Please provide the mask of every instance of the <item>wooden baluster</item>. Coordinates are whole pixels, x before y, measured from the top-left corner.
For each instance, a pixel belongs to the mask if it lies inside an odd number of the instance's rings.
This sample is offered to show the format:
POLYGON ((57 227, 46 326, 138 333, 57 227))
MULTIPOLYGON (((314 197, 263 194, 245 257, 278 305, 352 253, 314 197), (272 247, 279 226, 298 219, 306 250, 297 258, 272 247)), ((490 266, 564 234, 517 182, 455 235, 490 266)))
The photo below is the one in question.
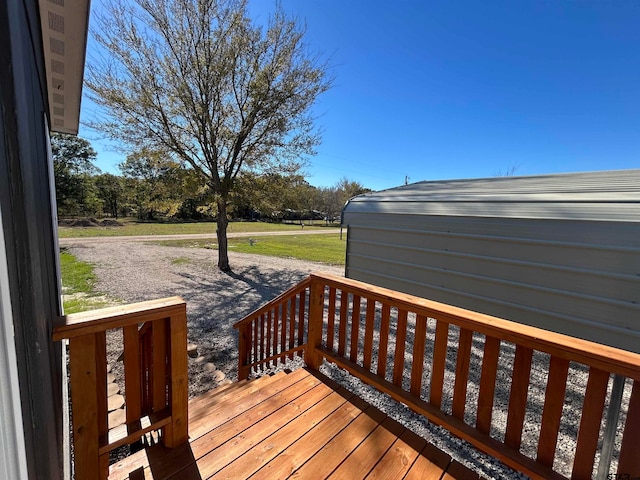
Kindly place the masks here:
POLYGON ((505 438, 505 444, 516 450, 520 449, 523 425, 526 410, 527 396, 529 384, 533 349, 526 347, 517 344, 512 375, 512 381, 509 401, 507 422, 505 438))
MULTIPOLYGON (((271 355, 274 356, 278 354, 279 320, 279 307, 275 306, 272 311, 273 313, 273 328, 272 333, 273 331, 272 350, 271 355)), ((274 366, 278 365, 277 357, 274 361, 274 366)))
MULTIPOLYGON (((263 358, 268 358, 271 354, 272 327, 272 312, 270 309, 266 314, 266 350, 265 354, 263 358)), ((267 368, 271 368, 271 361, 265 364, 267 368)))
POLYGON ((143 384, 144 399, 143 404, 143 415, 147 415, 152 412, 153 394, 154 387, 153 383, 154 379, 152 372, 153 366, 153 324, 156 322, 147 322, 149 328, 141 335, 142 339, 142 345, 141 350, 144 358, 143 367, 144 376, 142 384, 143 384))
POLYGON ((553 467, 553 463, 561 420, 565 396, 569 365, 569 361, 555 356, 551 356, 550 360, 543 414, 541 422, 540 433, 537 456, 537 461, 546 466, 553 467))
POLYGON ((592 474, 599 437, 600 429, 607 392, 607 387, 610 375, 610 373, 591 367, 589 371, 589 376, 585 393, 584 403, 583 405, 571 478, 575 480, 591 478, 592 474))
POLYGON ((398 386, 402 386, 403 373, 404 369, 404 357, 406 345, 407 325, 407 320, 408 312, 405 310, 398 310, 397 326, 396 333, 396 339, 393 374, 393 383, 398 386))
POLYGON ((153 379, 152 403, 153 411, 157 412, 163 409, 167 406, 167 345, 168 341, 167 330, 167 319, 153 321, 152 333, 153 353, 153 360, 151 372, 153 379))
POLYGON ((419 398, 421 394, 422 382, 424 363, 424 356, 426 344, 427 322, 426 316, 422 315, 416 315, 416 324, 414 338, 410 391, 413 395, 419 398))
POLYGON ((492 337, 486 337, 485 342, 478 400, 478 405, 476 427, 480 432, 489 435, 490 433, 492 414, 494 400, 497 371, 500 348, 500 339, 492 337))
POLYGON ((452 412, 453 416, 463 421, 466 402, 466 397, 470 363, 471 349, 473 337, 473 331, 466 329, 460 329, 457 355, 452 412))
MULTIPOLYGON (((146 338, 145 333, 139 331, 138 335, 139 349, 139 354, 140 356, 138 373, 140 378, 140 401, 141 413, 138 418, 147 412, 148 403, 147 402, 148 398, 146 390, 148 386, 148 380, 146 376, 148 370, 146 350, 146 338)), ((137 424, 133 424, 137 427, 137 424)))
POLYGON ((640 432, 640 380, 634 380, 631 395, 629 402, 621 447, 617 472, 618 476, 624 476, 624 478, 640 478, 640 456, 638 453, 638 432, 640 432))
POLYGON ((355 363, 357 362, 358 349, 359 333, 360 316, 361 304, 361 297, 358 295, 353 295, 352 306, 351 327, 350 350, 350 360, 355 363))
POLYGON ((329 290, 328 322, 327 330, 326 345, 328 350, 333 350, 334 344, 335 327, 336 291, 335 287, 330 287, 329 290))
MULTIPOLYGON (((295 320, 296 316, 296 296, 293 296, 289 301, 290 326, 289 349, 294 348, 295 344, 295 328, 296 324, 295 320)), ((293 358, 291 354, 289 358, 293 358)))
POLYGON ((170 424, 165 427, 163 437, 165 446, 172 448, 188 441, 188 368, 187 345, 186 307, 183 303, 181 314, 172 316, 169 320, 169 336, 170 340, 169 369, 171 381, 169 390, 170 394, 170 403, 172 420, 170 424))
POLYGON ((125 397, 126 395, 126 421, 127 425, 134 425, 140 420, 142 413, 142 386, 140 340, 138 326, 135 324, 123 328, 124 351, 125 397))
MULTIPOLYGON (((301 346, 304 345, 304 335, 306 330, 304 321, 305 317, 306 291, 307 293, 306 289, 300 292, 298 311, 298 341, 297 346, 301 346)), ((300 351, 297 355, 303 355, 300 351)))
POLYGON ((250 373, 250 369, 247 365, 251 363, 251 354, 250 347, 252 344, 251 332, 252 332, 251 323, 246 323, 240 327, 239 334, 239 366, 238 379, 241 380, 247 379, 250 373))
POLYGON ((152 324, 149 322, 149 328, 142 335, 142 346, 141 353, 143 357, 142 380, 142 393, 143 391, 142 411, 143 415, 147 415, 151 412, 152 404, 152 398, 153 378, 151 370, 152 368, 152 324))
MULTIPOLYGON (((280 312, 281 324, 280 352, 286 351, 287 347, 287 311, 286 300, 284 303, 280 304, 278 308, 280 312)), ((284 358, 282 358, 280 362, 284 363, 284 358)))
POLYGON ((261 314, 259 318, 259 354, 258 361, 260 361, 259 368, 260 372, 264 370, 265 364, 261 362, 265 357, 265 314, 261 314))
POLYGON ((436 326, 433 360, 432 379, 430 389, 430 403, 437 408, 441 408, 444 377, 446 362, 449 324, 447 322, 437 321, 436 326))
MULTIPOLYGON (((99 444, 108 443, 108 411, 107 398, 106 343, 106 331, 95 333, 96 343, 96 384, 97 414, 98 428, 99 444)), ((109 458, 109 454, 104 454, 100 456, 100 464, 101 478, 107 478, 108 474, 109 458)))
MULTIPOLYGON (((259 359, 259 348, 258 344, 259 340, 259 332, 258 330, 260 322, 259 316, 252 321, 253 327, 253 346, 252 351, 253 355, 253 359, 252 363, 256 363, 259 359)), ((257 372, 257 369, 254 365, 253 370, 257 372)))
POLYGON ((373 343, 373 337, 375 310, 375 300, 367 297, 366 308, 365 333, 364 346, 363 365, 366 370, 370 371, 371 367, 373 343))
POLYGON ((79 480, 87 480, 103 478, 99 458, 99 434, 98 409, 96 393, 97 389, 96 348, 96 335, 89 334, 84 336, 69 338, 70 379, 72 387, 71 394, 73 409, 73 420, 75 478, 79 480))
POLYGON ((386 366, 387 358, 388 342, 390 327, 390 305, 384 303, 382 306, 381 325, 380 330, 380 339, 378 355, 377 371, 377 375, 386 378, 386 366))
POLYGON ((338 348, 338 355, 344 356, 345 350, 346 339, 347 323, 347 312, 349 300, 349 295, 347 291, 341 290, 340 301, 340 323, 339 327, 338 348))
POLYGON ((600 425, 602 422, 602 414, 607 396, 607 385, 609 382, 609 373, 592 367, 589 370, 589 378, 584 396, 584 403, 582 407, 582 415, 580 419, 580 427, 578 431, 578 436, 576 448, 576 454, 573 460, 573 468, 571 472, 571 478, 575 480, 583 478, 591 478, 600 432, 600 425))

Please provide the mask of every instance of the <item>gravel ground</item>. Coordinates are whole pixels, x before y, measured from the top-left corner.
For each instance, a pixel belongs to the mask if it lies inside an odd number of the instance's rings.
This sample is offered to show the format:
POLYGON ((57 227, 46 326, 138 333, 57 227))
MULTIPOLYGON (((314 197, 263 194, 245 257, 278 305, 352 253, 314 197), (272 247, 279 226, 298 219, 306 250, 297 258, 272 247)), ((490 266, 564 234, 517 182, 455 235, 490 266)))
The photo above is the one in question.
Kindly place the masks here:
MULTIPOLYGON (((205 362, 189 361, 190 396, 195 396, 218 385, 221 370, 229 380, 237 380, 237 335, 232 324, 306 277, 310 272, 322 271, 343 276, 343 268, 289 259, 230 253, 233 274, 223 274, 215 268, 216 252, 211 250, 159 246, 151 243, 131 242, 99 242, 67 239, 65 243, 70 252, 80 260, 94 264, 98 280, 95 288, 122 302, 133 302, 178 295, 186 300, 190 343, 195 343, 205 362), (215 372, 203 367, 207 361, 216 365, 215 372)), ((466 442, 459 440, 402 405, 379 393, 333 365, 324 364, 322 371, 392 417, 486 478, 499 479, 526 478, 494 459, 481 454, 466 442)), ((561 432, 555 468, 570 475, 570 465, 562 465, 564 459, 569 460, 575 445, 575 433, 579 420, 569 402, 563 413, 564 419, 573 416, 567 427, 568 432, 561 432)), ((530 404, 524 429, 530 441, 523 444, 523 453, 535 457, 536 429, 533 425, 538 425, 542 409, 543 392, 530 387, 530 404)), ((573 365, 569 375, 573 385, 568 394, 580 399, 586 384, 586 372, 573 365)), ((477 399, 477 381, 480 373, 471 371, 468 398, 471 407, 467 415, 474 415, 473 404, 477 399)), ((545 383, 548 358, 534 358, 533 376, 540 375, 540 385, 545 383)), ((121 339, 112 336, 110 360, 117 375, 120 367, 115 360, 121 349, 121 339)), ((506 393, 497 396, 496 403, 507 405, 510 377, 499 380, 498 390, 506 393)), ((449 364, 455 368, 457 330, 451 329, 449 344, 449 364)), ((491 433, 498 438, 503 435, 506 418, 494 410, 496 430, 491 433)), ((513 360, 513 345, 504 344, 500 354, 507 367, 513 360)), ((474 355, 481 355, 481 342, 474 337, 474 355)), ((445 389, 453 390, 453 379, 445 376, 445 389)), ((451 398, 450 392, 445 391, 443 399, 451 398)), ((393 352, 393 338, 388 350, 393 352)), ((408 341, 413 337, 410 330, 408 341)), ((427 359, 432 353, 426 352, 427 359)))
MULTIPOLYGON (((94 265, 97 278, 96 289, 123 303, 135 302, 179 295, 187 302, 188 342, 198 345, 198 353, 207 360, 201 363, 189 361, 190 398, 217 386, 216 371, 222 371, 229 380, 237 381, 237 333, 233 327, 234 323, 315 271, 323 271, 339 275, 344 275, 344 268, 290 259, 243 254, 229 253, 233 273, 225 274, 216 269, 217 252, 213 250, 159 246, 152 243, 128 242, 98 242, 78 240, 67 241, 66 249, 80 260, 94 265), (213 363, 216 367, 215 372, 204 368, 205 363, 213 363)), ((118 336, 111 338, 110 346, 121 345, 118 336)), ((120 353, 112 352, 110 362, 120 353)))

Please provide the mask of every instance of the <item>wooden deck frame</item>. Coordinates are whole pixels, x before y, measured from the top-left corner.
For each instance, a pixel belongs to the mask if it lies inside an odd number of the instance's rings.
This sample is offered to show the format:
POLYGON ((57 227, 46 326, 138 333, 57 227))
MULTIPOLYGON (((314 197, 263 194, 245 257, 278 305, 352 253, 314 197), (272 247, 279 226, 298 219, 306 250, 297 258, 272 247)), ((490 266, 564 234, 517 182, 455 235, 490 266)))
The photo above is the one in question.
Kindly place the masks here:
MULTIPOLYGON (((313 274, 302 282, 236 324, 236 328, 249 333, 241 344, 239 372, 241 378, 246 378, 256 366, 283 361, 290 355, 290 349, 275 350, 267 360, 255 354, 256 339, 251 337, 252 326, 266 313, 284 304, 297 295, 311 295, 308 312, 298 311, 299 318, 304 317, 309 334, 307 344, 291 333, 289 347, 303 352, 308 367, 317 368, 324 359, 334 363, 458 436, 510 466, 534 478, 545 479, 567 479, 553 469, 565 395, 568 367, 570 363, 580 364, 589 371, 588 387, 584 398, 571 479, 591 478, 600 428, 604 414, 604 391, 611 375, 621 375, 640 383, 640 355, 630 352, 551 332, 332 275, 313 274), (520 452, 533 354, 538 352, 549 355, 548 379, 536 456, 532 458, 520 452), (504 439, 495 438, 490 435, 500 348, 505 341, 515 346, 515 361, 513 366, 510 399, 506 412, 507 424, 504 439), (478 339, 485 344, 476 417, 469 422, 466 417, 470 346, 478 339), (458 356, 454 372, 455 384, 449 410, 443 410, 443 383, 451 325, 457 329, 458 356), (371 312, 376 308, 380 336, 377 368, 372 372, 371 312), (434 319, 436 323, 431 363, 425 367, 424 355, 426 329, 422 319, 434 319), (395 328, 395 350, 388 353, 390 325, 395 328), (408 350, 405 343, 408 333, 414 336, 412 350, 408 350), (409 332, 407 318, 408 313, 416 319, 409 332), (362 301, 367 306, 363 322, 361 318, 362 301), (411 369, 405 368, 410 357, 411 369)), ((640 476, 640 451, 632 433, 634 425, 640 424, 640 388, 633 388, 617 471, 618 475, 640 476)))

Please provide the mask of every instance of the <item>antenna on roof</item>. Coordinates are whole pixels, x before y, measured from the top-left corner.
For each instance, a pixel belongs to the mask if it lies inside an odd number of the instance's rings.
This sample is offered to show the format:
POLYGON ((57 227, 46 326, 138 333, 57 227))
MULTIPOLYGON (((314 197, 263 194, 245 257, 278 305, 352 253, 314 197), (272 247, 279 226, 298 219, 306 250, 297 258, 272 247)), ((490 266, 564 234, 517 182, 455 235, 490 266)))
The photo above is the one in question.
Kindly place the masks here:
POLYGON ((407 185, 408 185, 410 177, 407 175, 405 175, 405 180, 404 184, 407 185))

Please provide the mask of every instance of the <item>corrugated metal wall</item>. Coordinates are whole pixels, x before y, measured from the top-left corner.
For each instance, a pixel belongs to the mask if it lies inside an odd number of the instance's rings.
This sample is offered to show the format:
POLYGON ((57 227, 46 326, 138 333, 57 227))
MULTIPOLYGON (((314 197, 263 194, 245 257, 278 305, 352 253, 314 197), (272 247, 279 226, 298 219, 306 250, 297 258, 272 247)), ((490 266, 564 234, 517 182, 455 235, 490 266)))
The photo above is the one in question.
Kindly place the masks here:
POLYGON ((629 171, 419 183, 353 198, 343 211, 343 225, 348 226, 347 277, 555 331, 640 352, 640 170, 629 171))

